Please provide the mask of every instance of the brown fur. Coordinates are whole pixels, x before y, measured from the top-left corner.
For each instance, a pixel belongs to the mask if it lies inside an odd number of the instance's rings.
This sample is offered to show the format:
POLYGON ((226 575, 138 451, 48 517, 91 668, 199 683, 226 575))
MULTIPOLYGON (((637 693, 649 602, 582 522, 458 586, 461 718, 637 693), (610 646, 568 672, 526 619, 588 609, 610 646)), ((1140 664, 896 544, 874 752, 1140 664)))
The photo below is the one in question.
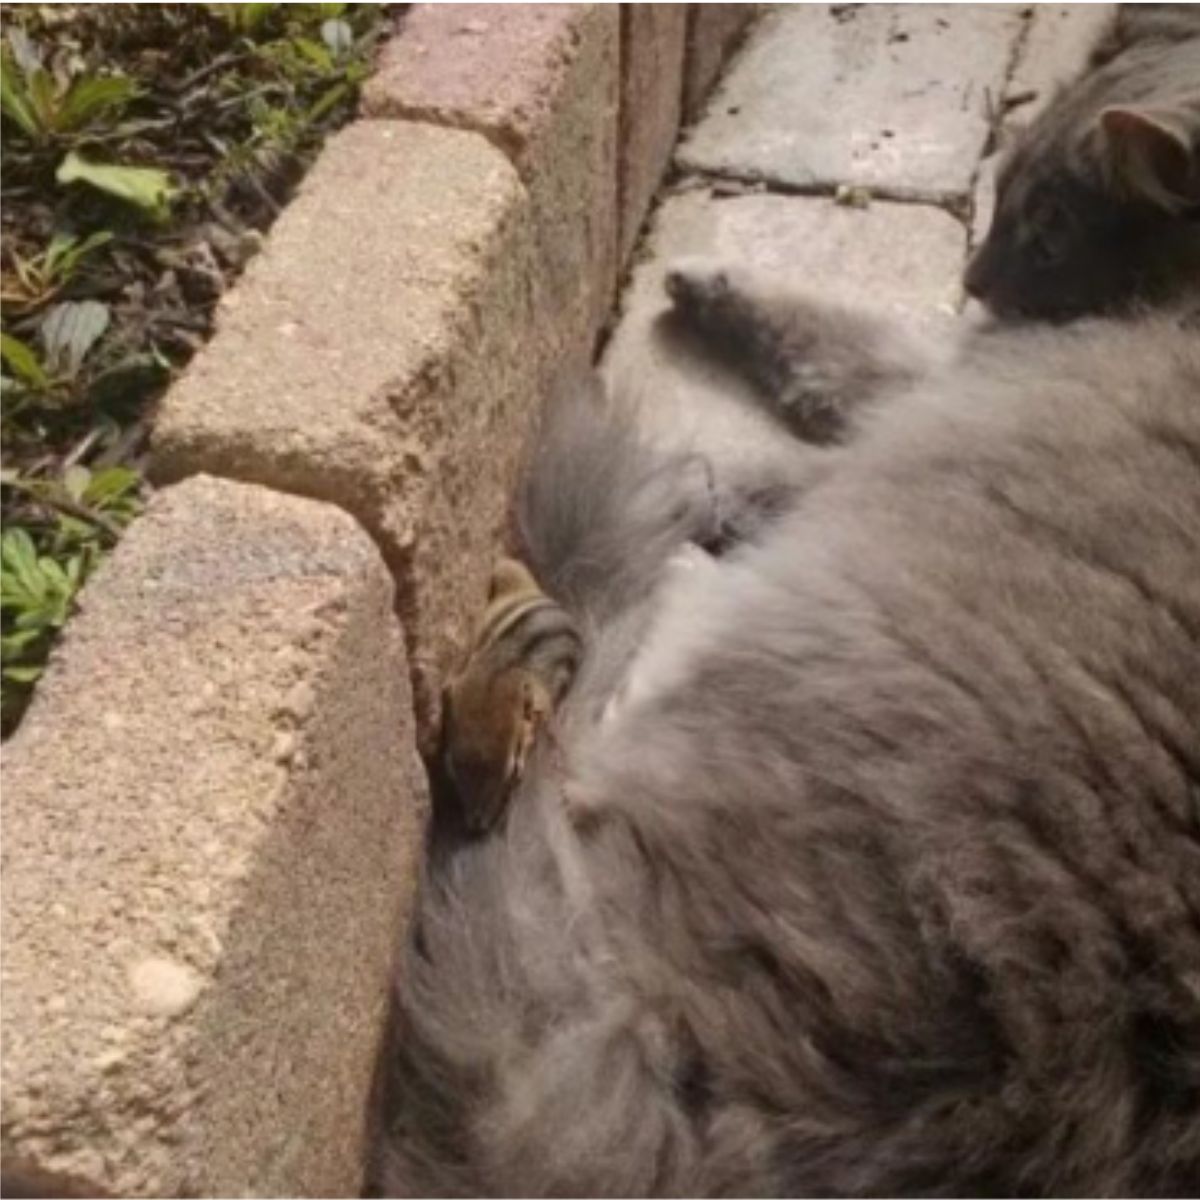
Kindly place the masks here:
POLYGON ((450 675, 443 693, 442 725, 435 772, 435 802, 443 812, 453 808, 466 831, 484 833, 500 820, 537 739, 545 732, 576 671, 581 647, 579 633, 570 617, 542 591, 528 570, 518 560, 501 559, 493 571, 487 603, 462 664, 450 675))

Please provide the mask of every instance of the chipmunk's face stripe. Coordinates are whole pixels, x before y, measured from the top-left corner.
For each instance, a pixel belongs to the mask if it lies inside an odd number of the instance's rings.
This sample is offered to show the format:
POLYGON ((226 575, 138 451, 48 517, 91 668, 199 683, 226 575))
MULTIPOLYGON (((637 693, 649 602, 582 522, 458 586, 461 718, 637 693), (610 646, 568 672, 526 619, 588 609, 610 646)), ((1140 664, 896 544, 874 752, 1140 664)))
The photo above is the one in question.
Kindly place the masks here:
POLYGON ((541 728, 569 688, 584 652, 582 639, 572 619, 561 606, 541 592, 532 576, 520 564, 510 563, 494 572, 488 603, 476 630, 465 662, 450 678, 446 691, 443 760, 469 827, 479 832, 486 830, 503 810, 522 775, 541 728))

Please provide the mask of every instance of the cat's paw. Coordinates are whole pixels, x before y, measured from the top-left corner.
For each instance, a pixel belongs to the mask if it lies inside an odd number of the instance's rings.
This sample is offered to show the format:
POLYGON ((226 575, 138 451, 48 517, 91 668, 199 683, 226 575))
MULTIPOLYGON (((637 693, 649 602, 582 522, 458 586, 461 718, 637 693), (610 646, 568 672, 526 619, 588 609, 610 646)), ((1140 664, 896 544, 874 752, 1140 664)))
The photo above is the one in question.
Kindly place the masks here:
POLYGON ((734 287, 729 270, 718 261, 696 257, 676 260, 668 269, 664 278, 664 288, 676 311, 703 326, 723 317, 734 294, 734 287))

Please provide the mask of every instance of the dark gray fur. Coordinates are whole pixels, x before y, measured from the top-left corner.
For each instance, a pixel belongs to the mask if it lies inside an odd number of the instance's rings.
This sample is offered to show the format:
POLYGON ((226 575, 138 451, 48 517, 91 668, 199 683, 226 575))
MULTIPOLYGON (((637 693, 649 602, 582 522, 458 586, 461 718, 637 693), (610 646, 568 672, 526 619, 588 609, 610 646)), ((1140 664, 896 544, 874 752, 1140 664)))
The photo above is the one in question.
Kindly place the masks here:
POLYGON ((1117 310, 1135 301, 1162 302, 1186 293, 1200 294, 1200 5, 1122 5, 1114 26, 1095 49, 1092 68, 1064 89, 1007 151, 998 171, 996 207, 991 227, 966 273, 967 289, 1001 315, 1064 319, 1085 313, 1117 310), (1146 116, 1174 131, 1179 140, 1138 138, 1136 124, 1115 133, 1105 127, 1105 111, 1115 109, 1146 116))
MULTIPOLYGON (((973 343, 962 363, 876 408, 852 444, 823 452, 827 465, 790 514, 697 579, 681 620, 651 632, 634 659, 661 687, 604 723, 596 718, 615 687, 612 672, 582 673, 565 708, 559 750, 535 761, 501 835, 450 854, 422 892, 415 947, 401 974, 402 1036, 385 1189, 400 1194, 1189 1194, 1200 1180, 1200 341, 1177 318, 996 332, 973 343)), ((577 489, 626 471, 629 429, 574 413, 557 445, 556 493, 536 488, 527 524, 565 556, 542 569, 570 575, 570 539, 554 528, 588 501, 577 489)), ((611 616, 621 607, 602 583, 632 562, 646 574, 629 582, 630 610, 653 611, 664 547, 643 514, 622 530, 615 504, 588 562, 611 616)), ((605 624, 596 625, 592 649, 605 662, 605 624)))
POLYGON ((765 405, 793 435, 818 445, 844 441, 852 436, 859 411, 914 384, 934 368, 933 349, 881 316, 776 287, 753 272, 701 259, 679 261, 666 275, 665 286, 677 313, 710 349, 740 371, 758 390, 765 405))

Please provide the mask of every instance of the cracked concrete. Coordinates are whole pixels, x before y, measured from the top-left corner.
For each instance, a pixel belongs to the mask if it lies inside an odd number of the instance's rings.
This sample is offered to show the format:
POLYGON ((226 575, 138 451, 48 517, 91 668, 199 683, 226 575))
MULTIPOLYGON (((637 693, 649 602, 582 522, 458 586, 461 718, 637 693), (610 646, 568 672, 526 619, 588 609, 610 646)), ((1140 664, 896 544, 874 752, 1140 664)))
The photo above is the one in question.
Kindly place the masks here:
POLYGON ((677 158, 682 167, 745 179, 760 179, 813 190, 831 190, 840 183, 866 186, 883 195, 936 200, 966 196, 989 131, 989 99, 1002 91, 1014 41, 1022 32, 1024 10, 1010 5, 817 6, 781 7, 764 19, 714 95, 706 118, 685 142, 677 158))

